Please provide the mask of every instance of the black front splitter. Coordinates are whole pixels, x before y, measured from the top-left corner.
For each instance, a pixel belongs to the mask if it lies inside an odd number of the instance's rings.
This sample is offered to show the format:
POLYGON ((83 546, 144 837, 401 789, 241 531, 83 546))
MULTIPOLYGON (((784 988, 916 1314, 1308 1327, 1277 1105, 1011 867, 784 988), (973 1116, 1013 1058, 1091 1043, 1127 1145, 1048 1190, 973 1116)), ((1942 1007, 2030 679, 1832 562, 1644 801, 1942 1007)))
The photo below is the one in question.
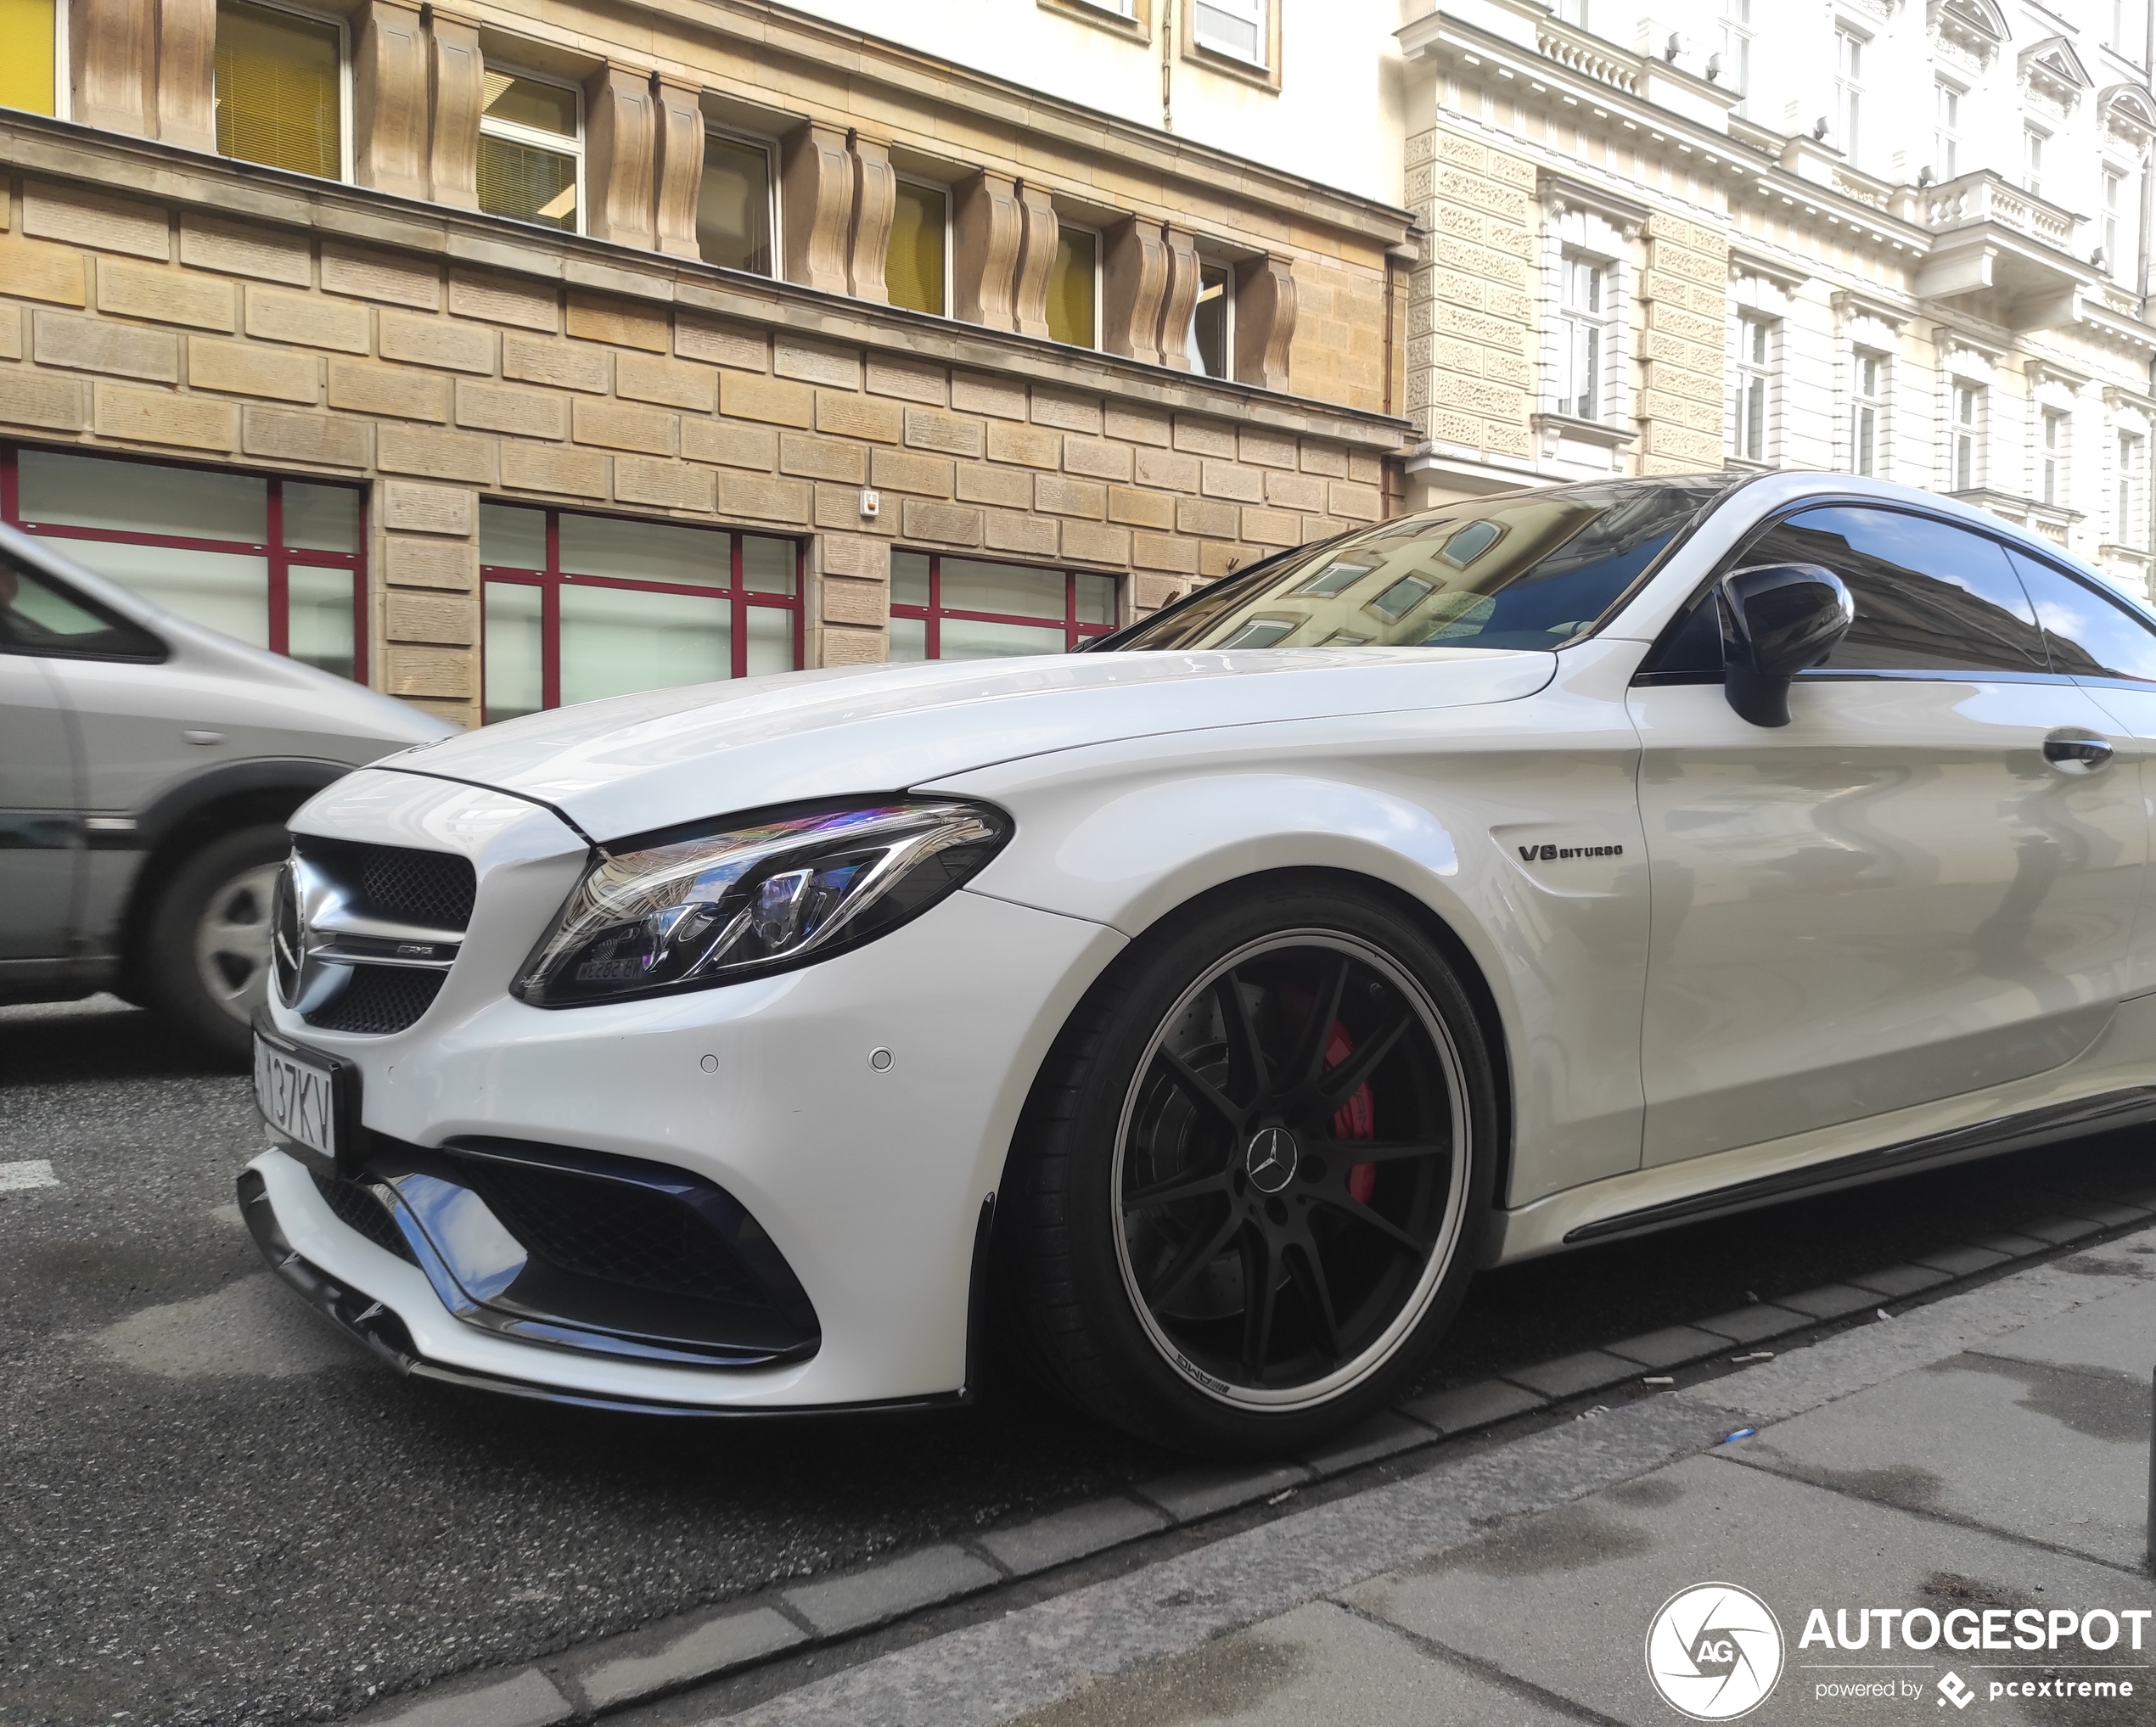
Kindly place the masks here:
POLYGON ((732 1419, 899 1411, 959 1407, 973 1400, 965 1391, 875 1402, 771 1408, 720 1407, 570 1390, 442 1364, 421 1356, 403 1321, 379 1299, 348 1287, 293 1248, 280 1226, 261 1175, 250 1169, 238 1178, 238 1197, 241 1214, 255 1242, 272 1270, 330 1322, 400 1374, 458 1387, 558 1405, 637 1415, 732 1419))

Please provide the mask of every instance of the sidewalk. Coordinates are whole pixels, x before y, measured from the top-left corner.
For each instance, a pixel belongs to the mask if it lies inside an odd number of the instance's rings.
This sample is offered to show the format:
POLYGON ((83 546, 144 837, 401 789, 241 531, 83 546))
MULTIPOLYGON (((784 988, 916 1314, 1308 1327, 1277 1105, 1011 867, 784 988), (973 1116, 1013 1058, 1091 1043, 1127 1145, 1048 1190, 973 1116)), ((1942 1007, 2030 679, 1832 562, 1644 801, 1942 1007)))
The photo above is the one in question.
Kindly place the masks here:
POLYGON ((845 1721, 887 1727, 1181 1727, 1217 1723, 1376 1726, 1682 1721, 1650 1685, 1645 1653, 1650 1621, 1676 1593, 1712 1580, 1743 1586, 1766 1602, 1779 1625, 1782 1671, 1754 1722, 2156 1722, 2156 1590, 2143 1567, 2152 1363, 2156 1363, 2156 1229, 2018 1274, 1726 1376, 1547 1429, 866 1662, 724 1719, 734 1727, 845 1721), (1912 1609, 1990 1649, 1880 1647, 1883 1629, 1912 1609), (1836 1616, 1858 1650, 1821 1644, 1836 1616), (2016 1650, 2015 1631, 2059 1643, 2016 1650))

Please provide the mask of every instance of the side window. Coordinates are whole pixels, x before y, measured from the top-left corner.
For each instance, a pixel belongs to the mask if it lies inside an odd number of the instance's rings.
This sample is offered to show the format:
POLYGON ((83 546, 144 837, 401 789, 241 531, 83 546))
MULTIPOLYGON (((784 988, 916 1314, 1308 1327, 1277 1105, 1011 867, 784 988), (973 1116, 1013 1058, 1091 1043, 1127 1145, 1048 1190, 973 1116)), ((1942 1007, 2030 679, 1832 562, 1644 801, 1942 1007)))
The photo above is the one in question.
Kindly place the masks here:
POLYGON ((2078 676, 2116 679, 2156 683, 2156 633, 2147 622, 2084 581, 2039 560, 2013 552, 2010 557, 2034 603, 2058 670, 2078 676))
POLYGON ((1929 518, 1889 510, 1834 507, 1805 511, 1767 530, 1740 553, 1735 566, 1799 561, 1822 564, 1844 579, 1856 605, 1856 622, 1822 667, 1827 671, 2046 672, 2051 669, 2037 620, 2002 546, 1986 537, 1929 518))
POLYGON ((0 553, 0 652, 47 657, 160 661, 165 656, 164 646, 147 631, 83 599, 18 561, 0 553))

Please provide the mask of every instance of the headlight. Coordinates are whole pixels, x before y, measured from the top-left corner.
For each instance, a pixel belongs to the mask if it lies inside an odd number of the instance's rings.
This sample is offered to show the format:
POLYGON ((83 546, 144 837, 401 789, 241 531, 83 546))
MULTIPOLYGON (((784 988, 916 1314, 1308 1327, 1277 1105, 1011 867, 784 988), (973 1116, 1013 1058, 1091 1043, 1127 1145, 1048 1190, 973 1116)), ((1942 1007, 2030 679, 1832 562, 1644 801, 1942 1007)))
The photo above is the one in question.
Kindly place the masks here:
POLYGON ((1009 820, 994 810, 959 802, 892 800, 789 816, 604 858, 589 870, 513 989, 531 1005, 556 1007, 708 987, 819 960, 868 941, 925 911, 980 870, 1009 837, 1009 820))

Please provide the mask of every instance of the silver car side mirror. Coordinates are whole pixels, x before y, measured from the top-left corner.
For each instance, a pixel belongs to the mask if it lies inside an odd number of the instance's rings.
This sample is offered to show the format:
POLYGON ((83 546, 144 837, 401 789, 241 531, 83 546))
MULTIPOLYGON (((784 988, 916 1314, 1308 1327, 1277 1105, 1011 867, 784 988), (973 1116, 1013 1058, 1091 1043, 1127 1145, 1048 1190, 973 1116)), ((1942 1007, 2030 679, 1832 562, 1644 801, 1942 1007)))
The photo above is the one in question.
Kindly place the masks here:
POLYGON ((1717 586, 1716 599, 1723 634, 1726 697, 1733 710, 1749 723, 1766 728, 1790 723, 1789 690, 1795 676, 1823 662, 1854 622, 1854 603, 1842 580, 1822 565, 1791 564, 1749 567, 1729 574, 1717 586))

